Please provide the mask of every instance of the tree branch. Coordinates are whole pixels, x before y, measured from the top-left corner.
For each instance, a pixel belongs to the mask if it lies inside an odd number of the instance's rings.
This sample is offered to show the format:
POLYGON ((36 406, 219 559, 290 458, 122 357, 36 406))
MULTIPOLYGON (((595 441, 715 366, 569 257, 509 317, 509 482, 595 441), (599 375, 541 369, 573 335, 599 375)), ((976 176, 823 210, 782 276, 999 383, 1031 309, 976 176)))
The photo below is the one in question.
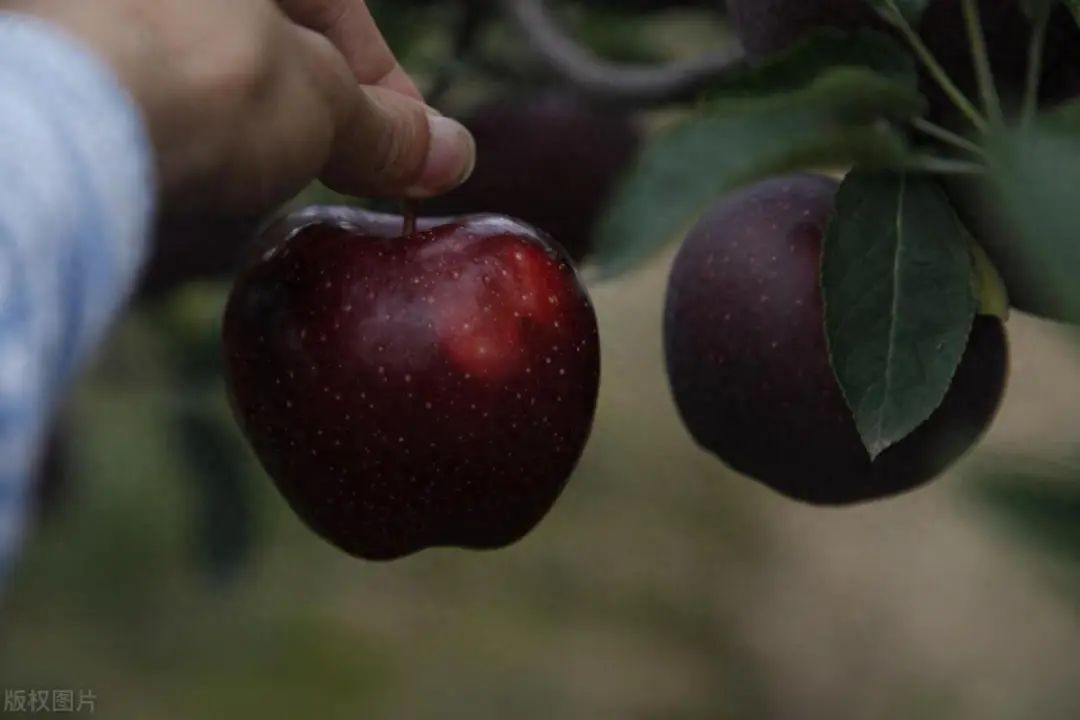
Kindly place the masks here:
POLYGON ((624 105, 648 105, 691 99, 719 75, 742 62, 742 53, 737 47, 691 60, 653 67, 616 63, 598 58, 570 36, 552 15, 547 0, 500 0, 503 11, 535 53, 550 71, 584 94, 599 100, 624 105))

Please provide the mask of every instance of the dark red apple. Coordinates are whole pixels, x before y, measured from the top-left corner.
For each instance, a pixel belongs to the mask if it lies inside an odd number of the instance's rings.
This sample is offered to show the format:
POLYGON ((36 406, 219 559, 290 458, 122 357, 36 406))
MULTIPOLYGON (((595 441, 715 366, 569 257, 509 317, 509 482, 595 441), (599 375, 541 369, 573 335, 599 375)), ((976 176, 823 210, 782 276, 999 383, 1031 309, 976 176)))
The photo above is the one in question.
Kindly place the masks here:
POLYGON ((263 465, 293 508, 314 531, 351 554, 371 559, 393 559, 430 546, 501 547, 522 538, 548 512, 574 468, 589 435, 599 382, 599 348, 596 318, 588 296, 566 256, 540 232, 520 222, 499 216, 472 216, 400 237, 400 219, 390 227, 386 216, 348 209, 321 209, 280 224, 269 233, 286 236, 238 277, 223 322, 227 379, 236 416, 263 465))
POLYGON ((973 444, 990 423, 1000 403, 1007 371, 1007 351, 1003 326, 997 318, 979 315, 952 385, 939 409, 919 428, 871 462, 831 367, 826 342, 819 277, 822 237, 831 216, 837 183, 822 176, 798 175, 765 181, 732 194, 704 216, 682 246, 671 273, 665 312, 665 347, 669 379, 680 414, 695 440, 733 468, 793 498, 820 504, 842 504, 882 497, 913 488, 940 473, 973 444))

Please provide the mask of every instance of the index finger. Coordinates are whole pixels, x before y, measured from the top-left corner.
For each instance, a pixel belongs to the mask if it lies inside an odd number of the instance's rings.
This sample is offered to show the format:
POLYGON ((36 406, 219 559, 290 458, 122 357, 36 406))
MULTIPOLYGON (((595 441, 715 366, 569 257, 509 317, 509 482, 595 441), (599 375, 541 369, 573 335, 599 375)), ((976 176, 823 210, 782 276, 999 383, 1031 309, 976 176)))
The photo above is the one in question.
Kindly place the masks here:
POLYGON ((278 0, 278 4, 293 21, 326 36, 340 51, 360 84, 378 86, 393 90, 422 101, 421 94, 411 79, 397 61, 378 28, 364 0, 278 0))

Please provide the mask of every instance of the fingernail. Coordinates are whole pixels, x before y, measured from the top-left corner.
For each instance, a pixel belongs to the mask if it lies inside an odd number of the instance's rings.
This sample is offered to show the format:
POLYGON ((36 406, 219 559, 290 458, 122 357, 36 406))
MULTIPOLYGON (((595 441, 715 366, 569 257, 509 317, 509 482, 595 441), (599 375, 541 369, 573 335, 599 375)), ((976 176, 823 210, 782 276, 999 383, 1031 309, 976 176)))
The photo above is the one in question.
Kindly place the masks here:
POLYGON ((406 196, 413 198, 424 198, 443 193, 461 184, 470 176, 475 165, 475 142, 470 132, 462 125, 456 121, 439 115, 428 113, 429 131, 429 146, 427 155, 418 181, 406 190, 406 196))

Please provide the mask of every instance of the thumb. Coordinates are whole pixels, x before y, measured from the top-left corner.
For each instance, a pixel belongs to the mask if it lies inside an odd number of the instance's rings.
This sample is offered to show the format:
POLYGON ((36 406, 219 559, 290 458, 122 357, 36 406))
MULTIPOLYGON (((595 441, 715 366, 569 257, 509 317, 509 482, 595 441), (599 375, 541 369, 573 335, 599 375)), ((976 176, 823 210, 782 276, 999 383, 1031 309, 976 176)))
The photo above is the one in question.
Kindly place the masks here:
POLYGON ((338 192, 366 196, 425 198, 449 191, 467 179, 475 164, 475 143, 469 131, 456 121, 441 115, 421 102, 387 88, 353 85, 353 91, 341 101, 332 150, 322 173, 322 180, 338 192))

